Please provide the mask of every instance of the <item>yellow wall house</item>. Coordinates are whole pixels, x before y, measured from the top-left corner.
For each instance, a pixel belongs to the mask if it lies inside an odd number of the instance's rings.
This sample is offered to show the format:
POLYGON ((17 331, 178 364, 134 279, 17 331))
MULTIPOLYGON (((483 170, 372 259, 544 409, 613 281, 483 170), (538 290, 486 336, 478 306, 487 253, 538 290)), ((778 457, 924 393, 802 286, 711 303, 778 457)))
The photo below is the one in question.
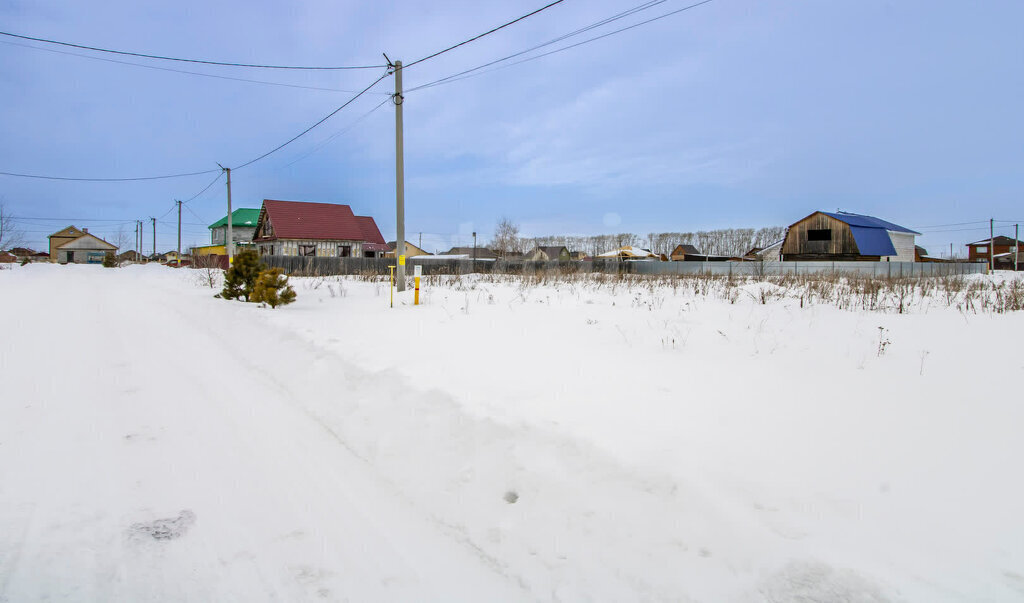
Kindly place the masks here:
POLYGON ((50 254, 51 261, 56 261, 60 263, 80 263, 101 264, 108 252, 116 253, 117 247, 100 238, 88 233, 88 229, 79 230, 75 226, 70 226, 49 236, 50 254))
POLYGON ((222 255, 227 255, 226 246, 224 245, 208 245, 206 246, 192 247, 191 250, 192 255, 197 256, 222 255))

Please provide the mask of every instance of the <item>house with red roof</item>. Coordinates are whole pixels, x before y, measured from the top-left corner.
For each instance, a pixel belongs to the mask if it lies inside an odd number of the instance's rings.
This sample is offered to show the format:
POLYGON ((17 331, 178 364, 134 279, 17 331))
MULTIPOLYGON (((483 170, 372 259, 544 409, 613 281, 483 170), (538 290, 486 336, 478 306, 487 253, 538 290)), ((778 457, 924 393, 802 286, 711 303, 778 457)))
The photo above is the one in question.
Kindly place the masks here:
POLYGON ((373 218, 368 216, 355 216, 349 205, 307 202, 272 200, 263 201, 257 220, 253 241, 261 255, 272 255, 318 257, 383 257, 388 248, 373 218))

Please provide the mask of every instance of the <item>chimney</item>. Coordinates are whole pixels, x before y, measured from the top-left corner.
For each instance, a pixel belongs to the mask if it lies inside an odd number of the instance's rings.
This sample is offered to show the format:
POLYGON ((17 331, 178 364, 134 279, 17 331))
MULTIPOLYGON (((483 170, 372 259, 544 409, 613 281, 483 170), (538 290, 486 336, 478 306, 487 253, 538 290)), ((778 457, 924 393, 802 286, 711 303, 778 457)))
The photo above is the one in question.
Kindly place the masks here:
POLYGON ((88 228, 83 228, 83 232, 87 234, 89 233, 88 228))

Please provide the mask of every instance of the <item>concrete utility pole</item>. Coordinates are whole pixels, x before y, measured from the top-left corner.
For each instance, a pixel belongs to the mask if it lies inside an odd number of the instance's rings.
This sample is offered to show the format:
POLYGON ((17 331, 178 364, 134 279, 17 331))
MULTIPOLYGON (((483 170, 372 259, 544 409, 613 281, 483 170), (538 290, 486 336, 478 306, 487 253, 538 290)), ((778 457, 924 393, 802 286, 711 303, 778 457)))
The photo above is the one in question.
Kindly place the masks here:
POLYGON ((176 200, 178 207, 178 229, 177 252, 176 257, 177 265, 180 269, 181 263, 181 211, 182 203, 180 200, 176 200))
POLYGON ((477 233, 472 231, 473 241, 473 261, 472 266, 475 273, 475 264, 477 256, 477 233))
POLYGON ((404 99, 402 92, 402 61, 396 61, 393 66, 395 78, 395 92, 392 98, 396 108, 396 228, 396 257, 397 271, 396 275, 397 289, 400 293, 406 289, 406 272, 404 263, 405 249, 404 191, 404 156, 403 133, 403 112, 402 107, 404 99))
POLYGON ((153 256, 156 257, 156 227, 155 229, 156 222, 156 218, 151 217, 152 225, 153 251, 153 256))
POLYGON ((144 228, 144 220, 139 220, 139 262, 143 261, 144 255, 143 256, 144 228))
POLYGON ((1019 245, 1018 241, 1019 231, 1019 224, 1015 224, 1014 250, 1014 272, 1018 271, 1019 245))
POLYGON ((989 247, 990 265, 990 271, 994 271, 994 219, 990 219, 990 243, 989 247))
POLYGON ((140 222, 136 219, 135 232, 135 236, 134 249, 136 254, 135 259, 137 262, 139 258, 139 243, 140 239, 139 226, 140 222))
POLYGON ((227 174, 227 214, 226 247, 227 253, 229 260, 229 267, 233 262, 233 257, 232 210, 231 187, 231 169, 221 166, 223 171, 227 174))

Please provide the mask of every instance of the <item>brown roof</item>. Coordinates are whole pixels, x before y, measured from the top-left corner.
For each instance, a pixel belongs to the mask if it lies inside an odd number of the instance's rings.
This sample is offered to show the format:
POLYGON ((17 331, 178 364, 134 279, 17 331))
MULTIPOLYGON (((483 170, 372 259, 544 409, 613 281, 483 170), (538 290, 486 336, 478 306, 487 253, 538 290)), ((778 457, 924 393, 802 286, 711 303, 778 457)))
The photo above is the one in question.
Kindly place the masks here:
POLYGON ((365 241, 384 243, 384 240, 371 217, 356 217, 348 205, 274 200, 264 200, 263 207, 273 226, 274 238, 281 239, 339 240, 365 241))
MULTIPOLYGON (((676 255, 680 253, 684 254, 689 254, 700 255, 699 251, 694 245, 690 244, 680 244, 673 250, 672 254, 676 255)), ((753 253, 761 249, 755 247, 752 251, 747 253, 753 253)))
POLYGON ((537 248, 542 251, 552 260, 556 260, 560 257, 562 249, 565 249, 568 254, 568 249, 563 246, 540 246, 537 248))
MULTIPOLYGON (((996 235, 992 241, 996 245, 1007 245, 1012 247, 1014 243, 1014 239, 1010 237, 1002 235, 996 235)), ((989 245, 991 240, 987 238, 982 240, 966 244, 966 246, 970 246, 989 245)))
POLYGON ((358 221, 363 234, 362 240, 369 243, 379 244, 383 246, 382 250, 387 251, 387 245, 378 228, 373 218, 368 216, 355 216, 355 219, 358 221))
POLYGON ((478 259, 497 259, 497 254, 488 248, 480 247, 475 248, 471 247, 454 247, 449 250, 440 254, 441 255, 467 255, 471 257, 475 256, 478 259))

